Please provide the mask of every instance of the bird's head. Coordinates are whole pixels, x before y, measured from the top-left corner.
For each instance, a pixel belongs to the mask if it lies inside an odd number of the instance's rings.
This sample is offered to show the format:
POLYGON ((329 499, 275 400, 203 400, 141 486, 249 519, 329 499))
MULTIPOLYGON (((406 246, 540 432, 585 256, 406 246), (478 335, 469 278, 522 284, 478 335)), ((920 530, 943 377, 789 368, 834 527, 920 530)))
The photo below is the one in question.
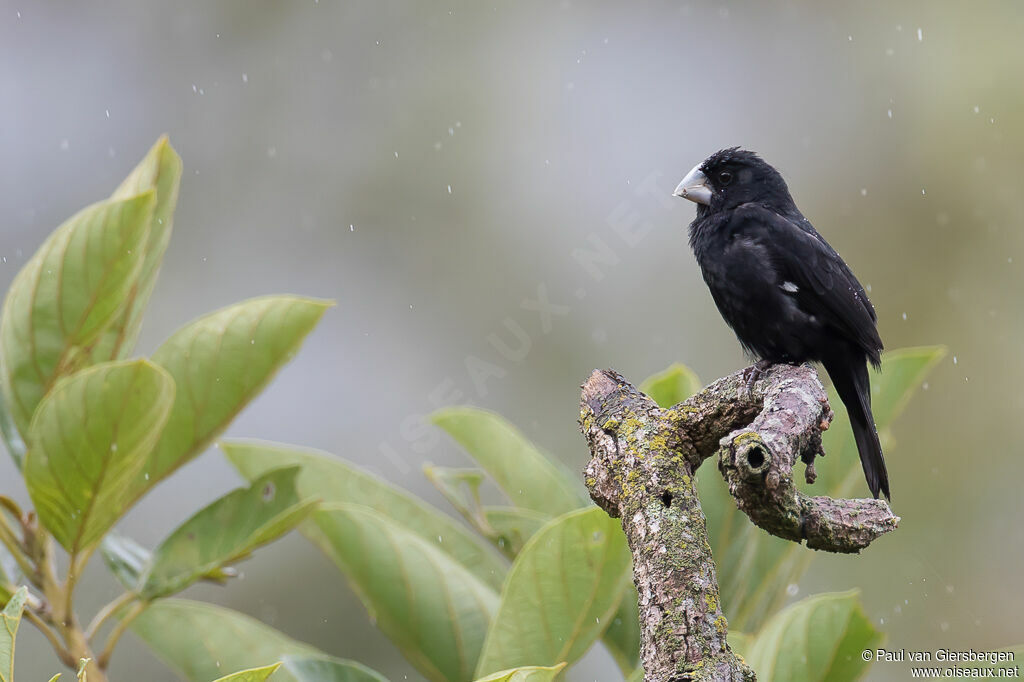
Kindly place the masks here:
POLYGON ((779 172, 753 152, 735 147, 716 152, 692 169, 677 186, 673 195, 698 203, 698 217, 703 213, 732 209, 749 202, 761 203, 783 214, 793 210, 795 206, 786 184, 779 172))

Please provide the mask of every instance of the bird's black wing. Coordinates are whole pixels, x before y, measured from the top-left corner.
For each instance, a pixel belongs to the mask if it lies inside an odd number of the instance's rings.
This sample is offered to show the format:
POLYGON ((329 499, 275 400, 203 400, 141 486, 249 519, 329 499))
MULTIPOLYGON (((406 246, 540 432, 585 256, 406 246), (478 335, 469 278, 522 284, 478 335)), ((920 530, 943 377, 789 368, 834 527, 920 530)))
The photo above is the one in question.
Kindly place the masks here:
POLYGON ((801 225, 758 204, 746 203, 734 211, 727 229, 734 235, 754 239, 767 250, 780 281, 776 283, 792 296, 800 309, 822 321, 838 336, 861 348, 873 364, 878 364, 882 343, 876 328, 876 314, 862 286, 839 255, 806 221, 801 225))

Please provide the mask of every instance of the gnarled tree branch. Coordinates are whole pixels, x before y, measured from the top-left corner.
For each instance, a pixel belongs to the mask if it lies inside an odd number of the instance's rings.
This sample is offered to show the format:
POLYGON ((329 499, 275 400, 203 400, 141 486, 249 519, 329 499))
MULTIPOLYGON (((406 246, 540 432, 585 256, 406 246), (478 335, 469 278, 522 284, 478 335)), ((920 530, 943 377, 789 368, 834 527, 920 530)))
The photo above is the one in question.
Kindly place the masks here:
POLYGON ((831 552, 857 552, 881 535, 894 529, 899 521, 882 500, 842 500, 808 496, 797 490, 792 478, 796 459, 804 460, 808 481, 814 481, 813 460, 821 451, 821 433, 833 418, 822 385, 811 368, 776 364, 747 391, 745 370, 719 380, 685 402, 664 410, 614 371, 595 371, 583 387, 580 423, 593 455, 586 469, 586 483, 594 502, 621 521, 633 556, 634 580, 639 591, 643 665, 647 682, 681 682, 685 680, 754 680, 754 673, 730 649, 726 640, 727 624, 721 610, 716 572, 693 474, 704 460, 718 453, 720 470, 738 507, 757 525, 773 535, 831 552))

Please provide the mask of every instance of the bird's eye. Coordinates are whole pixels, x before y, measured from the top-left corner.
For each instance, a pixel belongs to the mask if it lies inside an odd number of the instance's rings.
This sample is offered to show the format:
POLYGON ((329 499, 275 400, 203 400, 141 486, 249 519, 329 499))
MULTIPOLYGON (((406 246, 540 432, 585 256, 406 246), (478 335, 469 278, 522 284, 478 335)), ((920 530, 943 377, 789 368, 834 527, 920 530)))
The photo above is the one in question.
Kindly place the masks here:
POLYGON ((718 176, 719 184, 723 186, 727 185, 731 182, 733 177, 731 172, 727 171, 721 171, 718 176))

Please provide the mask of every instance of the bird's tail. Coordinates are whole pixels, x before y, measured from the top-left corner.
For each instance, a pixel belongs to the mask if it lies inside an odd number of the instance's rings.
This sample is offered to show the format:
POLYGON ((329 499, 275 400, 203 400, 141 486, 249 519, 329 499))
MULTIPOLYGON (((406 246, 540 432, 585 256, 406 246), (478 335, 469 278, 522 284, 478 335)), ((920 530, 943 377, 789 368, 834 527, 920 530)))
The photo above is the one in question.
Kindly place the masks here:
POLYGON ((866 361, 861 358, 851 358, 847 356, 840 361, 824 362, 825 366, 841 399, 846 407, 862 465, 869 488, 877 500, 880 492, 890 499, 889 482, 885 463, 871 409, 870 384, 866 361))

